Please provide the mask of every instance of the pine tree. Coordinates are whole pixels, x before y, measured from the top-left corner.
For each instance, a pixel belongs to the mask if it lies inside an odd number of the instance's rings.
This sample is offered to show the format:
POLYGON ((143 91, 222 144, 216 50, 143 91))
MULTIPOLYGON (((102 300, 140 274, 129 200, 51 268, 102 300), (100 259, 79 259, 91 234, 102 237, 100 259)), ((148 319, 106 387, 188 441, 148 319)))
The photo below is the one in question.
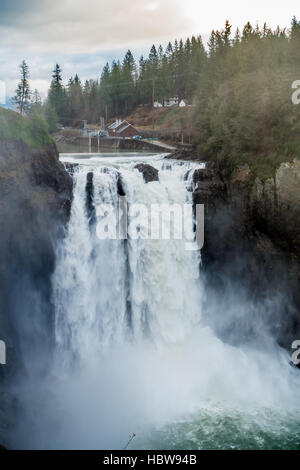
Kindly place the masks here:
POLYGON ((30 109, 30 114, 38 114, 42 116, 43 113, 41 96, 40 95, 37 89, 35 89, 31 96, 30 109))
POLYGON ((128 50, 124 58, 122 66, 121 75, 121 106, 122 114, 127 115, 133 110, 135 103, 136 95, 135 83, 136 67, 134 59, 132 54, 130 50, 128 50))
POLYGON ((56 130, 58 121, 58 116, 54 108, 50 103, 49 100, 47 104, 46 103, 45 113, 45 117, 48 128, 48 131, 52 133, 53 132, 56 130))
POLYGON ((153 45, 150 51, 149 58, 149 64, 151 72, 152 92, 151 101, 153 106, 154 103, 156 98, 155 97, 156 90, 155 90, 157 78, 158 70, 158 56, 157 51, 155 45, 153 45))
POLYGON ((171 61, 173 54, 173 48, 171 42, 169 42, 166 49, 166 55, 169 61, 170 59, 171 61))
POLYGON ((105 117, 107 121, 110 116, 111 118, 112 106, 112 102, 110 90, 111 88, 111 73, 109 63, 106 63, 105 67, 103 69, 100 80, 99 94, 100 104, 100 108, 101 112, 105 117))
POLYGON ((121 98, 121 71, 122 73, 121 65, 119 61, 113 61, 111 69, 110 80, 110 84, 109 89, 110 99, 112 103, 112 111, 114 117, 119 117, 122 111, 121 98))
POLYGON ((234 39, 233 44, 236 45, 240 43, 241 39, 240 33, 240 29, 238 27, 236 30, 234 39))
POLYGON ((291 23, 291 40, 294 41, 299 39, 300 37, 300 23, 295 16, 294 16, 291 23))
POLYGON ((253 28, 250 22, 247 22, 243 29, 243 35, 242 37, 243 41, 247 41, 253 36, 254 32, 253 28))
POLYGON ((148 104, 148 97, 149 83, 147 80, 147 61, 145 60, 143 56, 141 56, 139 62, 138 76, 137 85, 137 102, 143 105, 148 104))
POLYGON ((41 97, 37 89, 35 89, 32 95, 32 100, 31 100, 33 105, 40 106, 42 103, 41 97))
POLYGON ((28 78, 29 80, 29 68, 25 60, 23 60, 19 67, 21 74, 21 79, 16 90, 16 94, 14 98, 14 102, 16 103, 19 110, 21 114, 28 111, 30 103, 30 98, 31 96, 29 83, 28 78))
POLYGON ((48 95, 48 99, 50 104, 54 109, 56 113, 59 118, 66 118, 66 112, 67 104, 66 93, 64 88, 62 84, 62 71, 59 65, 57 63, 52 73, 52 79, 48 95))
POLYGON ((232 24, 231 26, 228 20, 226 20, 225 26, 223 31, 222 34, 223 42, 225 47, 229 47, 231 44, 230 38, 231 34, 232 24))
POLYGON ((82 120, 83 118, 82 114, 83 114, 84 107, 83 92, 80 80, 77 73, 74 78, 70 78, 67 88, 67 101, 68 105, 67 107, 68 117, 73 120, 76 119, 82 120))
POLYGON ((208 42, 209 53, 211 57, 213 56, 216 51, 216 34, 215 30, 212 30, 209 41, 208 42))

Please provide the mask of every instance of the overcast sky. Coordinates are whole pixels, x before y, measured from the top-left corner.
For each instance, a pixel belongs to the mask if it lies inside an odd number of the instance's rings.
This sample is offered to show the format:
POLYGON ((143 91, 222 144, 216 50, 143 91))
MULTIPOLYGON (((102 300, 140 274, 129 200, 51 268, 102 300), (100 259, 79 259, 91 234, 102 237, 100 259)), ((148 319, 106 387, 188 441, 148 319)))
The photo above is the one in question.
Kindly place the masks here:
POLYGON ((266 21, 271 26, 289 27, 292 16, 300 16, 300 0, 253 0, 249 1, 223 0, 93 0, 0 0, 0 79, 6 82, 9 95, 14 90, 18 77, 18 65, 24 57, 30 66, 32 88, 38 88, 42 93, 46 92, 54 64, 58 62, 62 67, 65 80, 77 72, 82 80, 89 78, 98 78, 105 63, 115 58, 122 59, 127 49, 131 49, 137 58, 142 53, 147 54, 153 43, 165 45, 168 41, 194 34, 202 34, 205 39, 212 29, 221 28, 228 17, 235 28, 244 24, 248 20, 262 24, 266 21))

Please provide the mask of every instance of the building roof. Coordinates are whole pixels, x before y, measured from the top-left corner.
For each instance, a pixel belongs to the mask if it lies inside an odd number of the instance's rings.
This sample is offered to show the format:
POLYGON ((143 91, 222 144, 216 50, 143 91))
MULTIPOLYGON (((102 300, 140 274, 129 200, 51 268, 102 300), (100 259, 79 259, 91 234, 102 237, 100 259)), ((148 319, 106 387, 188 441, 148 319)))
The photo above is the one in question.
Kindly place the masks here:
POLYGON ((112 129, 111 130, 115 129, 121 125, 124 121, 120 120, 117 120, 109 126, 108 125, 108 129, 112 129))
POLYGON ((117 129, 116 132, 119 133, 123 131, 129 127, 134 127, 130 124, 128 123, 123 126, 117 129))
MULTIPOLYGON (((109 130, 114 132, 118 134, 131 127, 132 128, 136 130, 134 126, 133 126, 125 120, 121 121, 122 120, 116 120, 114 123, 109 126, 108 127, 109 130)), ((138 136, 138 132, 137 130, 137 134, 138 136)))

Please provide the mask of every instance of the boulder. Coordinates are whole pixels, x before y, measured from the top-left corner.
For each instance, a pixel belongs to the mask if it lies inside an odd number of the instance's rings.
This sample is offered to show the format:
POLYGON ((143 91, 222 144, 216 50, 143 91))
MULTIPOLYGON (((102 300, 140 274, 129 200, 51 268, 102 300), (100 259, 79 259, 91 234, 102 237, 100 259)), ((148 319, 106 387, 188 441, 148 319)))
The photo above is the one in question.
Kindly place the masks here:
POLYGON ((143 175, 145 183, 146 182, 147 183, 155 181, 159 181, 159 174, 158 170, 151 166, 152 165, 147 164, 139 163, 141 164, 137 164, 134 168, 138 169, 143 175))

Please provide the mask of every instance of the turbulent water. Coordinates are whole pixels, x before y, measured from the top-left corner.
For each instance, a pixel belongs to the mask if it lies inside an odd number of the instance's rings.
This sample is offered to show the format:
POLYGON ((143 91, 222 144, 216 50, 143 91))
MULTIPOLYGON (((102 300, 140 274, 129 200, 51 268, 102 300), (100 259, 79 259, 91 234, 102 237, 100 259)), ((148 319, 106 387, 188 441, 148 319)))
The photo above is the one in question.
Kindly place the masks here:
MULTIPOLYGON (((162 156, 153 157, 132 154, 120 156, 106 155, 62 155, 61 160, 80 163, 74 173, 74 192, 70 222, 64 243, 57 250, 57 265, 53 280, 55 312, 55 351, 49 379, 33 391, 30 387, 25 394, 28 414, 24 419, 24 428, 19 431, 21 446, 41 448, 123 448, 132 432, 137 435, 129 447, 152 449, 300 448, 299 375, 289 364, 289 356, 270 341, 258 350, 250 346, 237 348, 223 342, 205 324, 205 306, 208 302, 203 285, 200 251, 187 251, 185 240, 152 240, 132 237, 127 240, 100 240, 96 233, 95 211, 104 204, 118 205, 118 179, 121 175, 122 187, 126 194, 128 204, 187 204, 192 202, 192 175, 197 164, 165 161, 162 156), (133 166, 145 160, 159 170, 159 180, 146 184, 141 173, 133 166), (93 172, 93 196, 87 199, 87 174, 93 172), (29 424, 32 432, 25 436, 29 424)), ((134 233, 146 234, 146 219, 135 214, 128 214, 134 233)), ((192 231, 193 223, 192 217, 186 221, 192 231)), ((227 315, 220 308, 219 315, 227 315)))

